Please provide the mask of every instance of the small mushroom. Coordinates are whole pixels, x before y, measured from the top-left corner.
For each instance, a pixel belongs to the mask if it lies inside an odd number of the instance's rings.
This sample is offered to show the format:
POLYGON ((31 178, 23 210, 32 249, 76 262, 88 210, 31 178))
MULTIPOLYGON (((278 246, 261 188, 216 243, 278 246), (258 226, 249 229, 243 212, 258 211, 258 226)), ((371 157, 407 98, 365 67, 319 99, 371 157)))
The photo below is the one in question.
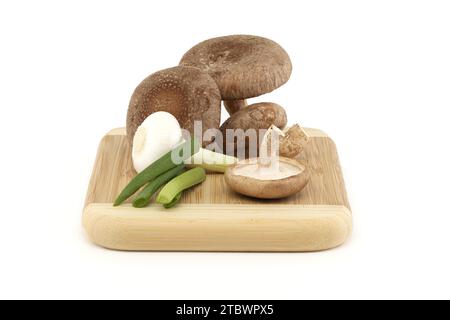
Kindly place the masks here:
POLYGON ((270 153, 271 137, 274 131, 278 134, 279 138, 279 155, 285 157, 289 158, 293 158, 297 157, 301 153, 302 153, 309 141, 309 137, 305 131, 297 124, 294 125, 281 130, 277 127, 273 125, 268 129, 261 142, 269 147, 269 151, 270 153))
POLYGON ((229 187, 236 192, 251 197, 263 199, 274 199, 283 198, 298 193, 308 184, 310 176, 306 167, 295 160, 279 156, 278 165, 271 164, 267 166, 262 163, 259 158, 254 158, 243 160, 228 169, 225 174, 225 180, 229 187))
POLYGON ((289 57, 285 50, 276 42, 262 37, 246 35, 233 35, 209 39, 198 44, 185 53, 181 60, 179 65, 196 67, 209 73, 218 84, 225 107, 231 115, 247 105, 245 99, 259 96, 273 91, 288 81, 292 71, 292 65, 289 57))
POLYGON ((194 121, 202 121, 202 128, 203 132, 211 128, 218 129, 220 124, 220 107, 221 99, 220 92, 215 81, 205 72, 197 68, 185 66, 180 66, 156 72, 142 81, 135 90, 131 98, 128 110, 126 127, 128 139, 131 145, 136 131, 140 124, 151 114, 160 111, 165 111, 171 113, 178 121, 183 129, 190 131, 193 135, 194 121))
POLYGON ((260 134, 261 130, 267 130, 272 125, 283 129, 287 123, 287 118, 285 110, 277 104, 264 102, 262 103, 256 103, 238 111, 225 121, 220 128, 224 141, 224 152, 231 151, 236 152, 239 145, 238 140, 241 138, 246 138, 243 142, 244 149, 249 149, 249 136, 242 137, 235 135, 232 140, 227 139, 227 130, 231 129, 234 133, 238 128, 245 132, 250 129, 255 129, 255 144, 255 153, 253 156, 257 155, 260 139, 260 134))

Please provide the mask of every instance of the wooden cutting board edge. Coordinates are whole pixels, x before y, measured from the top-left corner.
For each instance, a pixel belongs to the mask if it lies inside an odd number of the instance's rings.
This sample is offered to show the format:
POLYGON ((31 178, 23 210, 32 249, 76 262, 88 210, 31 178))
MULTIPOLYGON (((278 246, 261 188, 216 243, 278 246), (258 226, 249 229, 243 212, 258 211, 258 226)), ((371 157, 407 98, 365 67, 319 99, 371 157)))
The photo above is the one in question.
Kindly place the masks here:
MULTIPOLYGON (((321 251, 337 247, 344 243, 352 231, 352 216, 349 206, 341 205, 286 205, 266 204, 261 206, 229 204, 180 204, 168 214, 164 209, 157 207, 152 208, 152 214, 132 208, 129 204, 115 208, 109 203, 86 203, 84 208, 82 222, 90 241, 102 247, 115 250, 132 251, 182 251, 239 252, 300 252, 321 251), (281 214, 273 215, 274 211, 281 214)), ((313 138, 329 138, 327 134, 318 129, 306 128, 307 133, 313 138)), ((110 131, 106 136, 125 134, 125 128, 117 128, 110 131)), ((89 189, 92 184, 92 176, 89 189)))

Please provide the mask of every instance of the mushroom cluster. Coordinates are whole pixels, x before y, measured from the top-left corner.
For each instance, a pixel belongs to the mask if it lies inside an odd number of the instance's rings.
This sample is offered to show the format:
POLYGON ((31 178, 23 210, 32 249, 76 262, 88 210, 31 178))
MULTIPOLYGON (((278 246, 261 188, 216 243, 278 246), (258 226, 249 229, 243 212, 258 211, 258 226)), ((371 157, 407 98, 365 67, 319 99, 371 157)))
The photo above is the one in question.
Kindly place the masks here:
MULTIPOLYGON (((261 131, 266 130, 272 125, 283 128, 287 125, 286 111, 280 106, 273 103, 265 102, 249 105, 246 100, 271 92, 286 83, 290 78, 292 71, 292 65, 288 54, 280 45, 273 41, 262 37, 246 35, 233 35, 209 39, 196 45, 185 53, 181 60, 179 65, 195 67, 207 72, 217 83, 224 105, 230 116, 220 127, 223 139, 223 151, 231 155, 237 155, 238 137, 234 137, 231 141, 227 139, 226 130, 232 130, 241 129, 245 132, 250 129, 254 130, 256 134, 255 140, 259 142, 261 131)), ((244 154, 248 158, 252 153, 248 151, 250 142, 246 139, 243 144, 244 154)), ((259 143, 254 144, 257 153, 259 143)))
MULTIPOLYGON (((134 91, 129 105, 127 117, 127 132, 128 140, 132 143, 134 135, 138 127, 150 114, 160 111, 165 111, 174 115, 180 123, 183 128, 193 132, 193 123, 197 120, 202 121, 203 132, 211 128, 218 129, 224 133, 228 129, 245 129, 266 130, 273 124, 283 129, 287 122, 285 110, 281 106, 266 102, 248 105, 246 99, 256 97, 273 91, 288 81, 292 71, 292 65, 289 56, 281 46, 273 41, 262 37, 246 35, 232 35, 206 40, 196 45, 186 52, 181 59, 179 66, 159 71, 151 75, 142 81, 134 91), (220 107, 221 99, 230 116, 220 127, 220 107)), ((224 138, 224 151, 227 142, 224 138)))
POLYGON ((213 138, 209 141, 203 141, 204 145, 213 141, 221 147, 223 153, 247 159, 236 164, 226 175, 226 180, 232 189, 243 194, 261 198, 276 198, 288 196, 302 189, 308 181, 306 168, 294 160, 302 151, 308 141, 308 136, 298 124, 287 128, 287 116, 284 108, 275 103, 261 102, 248 105, 247 100, 273 91, 287 82, 292 74, 292 65, 288 54, 278 43, 262 37, 246 35, 232 35, 206 40, 189 49, 182 57, 178 66, 156 72, 142 81, 132 95, 127 114, 127 132, 128 140, 132 145, 134 136, 139 127, 149 115, 162 111, 172 114, 178 121, 181 127, 194 135, 194 122, 201 121, 203 134, 210 129, 215 129, 220 135, 220 139, 213 138), (262 144, 266 149, 276 135, 279 149, 269 158, 260 157, 262 144), (244 134, 243 142, 239 136, 230 136, 226 133, 238 131, 245 133, 250 131, 255 132, 255 148, 251 148, 250 139, 244 134), (221 101, 229 114, 229 118, 221 124, 221 101), (244 185, 255 186, 252 192, 243 191, 244 185))

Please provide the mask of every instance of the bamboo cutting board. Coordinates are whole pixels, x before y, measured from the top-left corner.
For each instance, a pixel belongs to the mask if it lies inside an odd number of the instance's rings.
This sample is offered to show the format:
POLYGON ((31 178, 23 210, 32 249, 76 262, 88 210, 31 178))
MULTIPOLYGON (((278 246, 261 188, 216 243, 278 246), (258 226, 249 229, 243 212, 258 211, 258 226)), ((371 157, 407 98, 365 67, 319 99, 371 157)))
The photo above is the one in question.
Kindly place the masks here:
POLYGON ((338 246, 343 243, 351 232, 352 218, 344 183, 334 142, 319 129, 305 129, 312 138, 299 160, 307 165, 311 174, 311 181, 301 193, 282 200, 260 200, 244 197, 229 190, 222 174, 209 174, 204 183, 184 193, 181 203, 168 211, 153 202, 149 207, 142 209, 133 208, 129 202, 119 207, 111 206, 114 199, 135 174, 131 160, 131 151, 125 136, 125 128, 111 130, 101 141, 88 189, 83 216, 83 225, 91 241, 105 248, 134 251, 268 251, 295 252, 324 250, 338 246))

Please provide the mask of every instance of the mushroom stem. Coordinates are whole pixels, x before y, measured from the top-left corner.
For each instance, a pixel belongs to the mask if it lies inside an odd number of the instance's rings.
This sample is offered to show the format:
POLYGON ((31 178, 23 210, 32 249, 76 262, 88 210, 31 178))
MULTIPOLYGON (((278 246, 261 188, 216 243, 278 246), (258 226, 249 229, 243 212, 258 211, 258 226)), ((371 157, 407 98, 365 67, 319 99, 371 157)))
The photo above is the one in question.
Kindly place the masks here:
POLYGON ((267 131, 261 143, 260 148, 260 155, 258 161, 261 167, 272 170, 277 171, 279 170, 279 158, 280 140, 280 136, 284 136, 284 133, 279 129, 276 126, 272 125, 267 131))
POLYGON ((248 106, 248 104, 246 100, 224 100, 224 105, 228 113, 231 115, 244 108, 248 106))

